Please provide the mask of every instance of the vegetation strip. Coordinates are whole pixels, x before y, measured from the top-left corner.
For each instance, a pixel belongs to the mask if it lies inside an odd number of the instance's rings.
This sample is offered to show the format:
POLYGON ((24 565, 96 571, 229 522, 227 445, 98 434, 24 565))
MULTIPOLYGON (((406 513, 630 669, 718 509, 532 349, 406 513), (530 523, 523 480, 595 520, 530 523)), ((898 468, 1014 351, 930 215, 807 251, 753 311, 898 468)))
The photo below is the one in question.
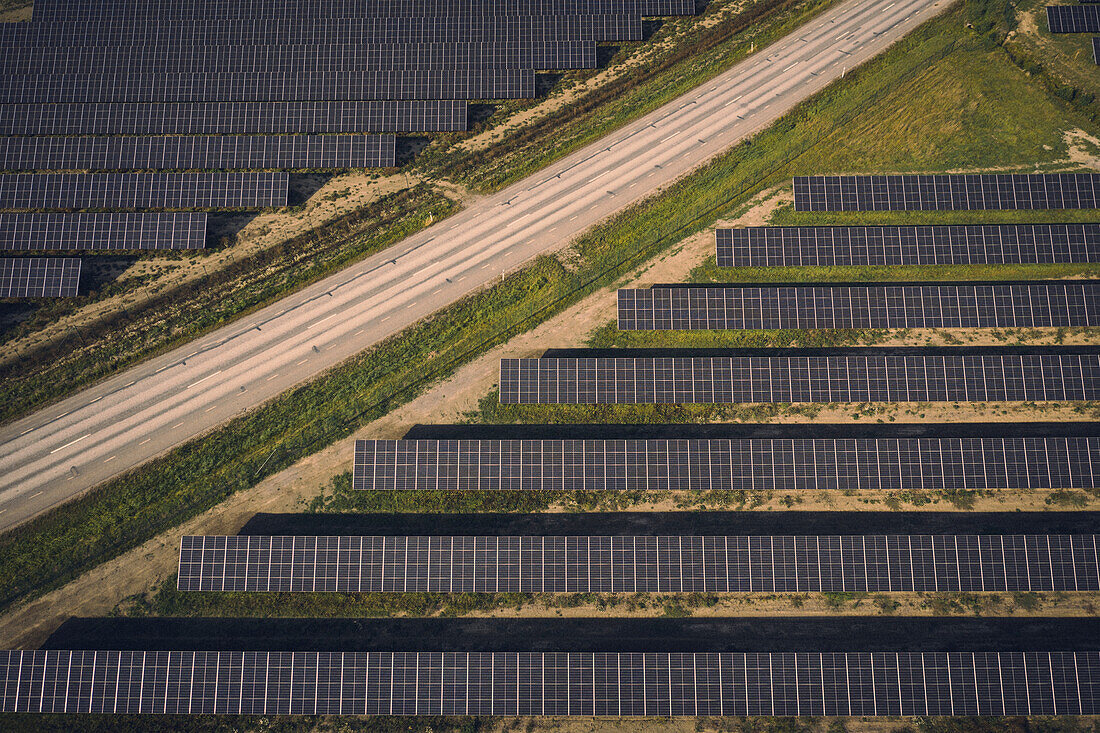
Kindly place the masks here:
MULTIPOLYGON (((968 5, 922 27, 882 56, 793 111, 764 133, 715 160, 660 195, 618 215, 579 240, 566 265, 565 257, 544 257, 493 288, 471 296, 271 403, 0 538, 0 601, 6 606, 38 595, 133 547, 348 434, 359 426, 395 408, 484 351, 528 329, 622 276, 666 247, 714 223, 719 215, 756 192, 797 172, 852 166, 851 138, 853 131, 873 141, 885 138, 873 125, 891 120, 891 106, 910 104, 902 95, 910 80, 959 68, 961 62, 981 60, 984 74, 999 77, 1006 65, 987 41, 963 28, 965 22, 982 22, 983 5, 968 5)), ((427 492, 415 497, 393 495, 378 498, 378 508, 432 511, 446 502, 439 495, 427 492)), ((1011 104, 1028 103, 1034 112, 1026 124, 1046 125, 1043 113, 1055 114, 1050 102, 1019 81, 1022 88, 1011 104)), ((1001 140, 988 140, 981 154, 1011 157, 1001 140)), ((516 509, 539 503, 540 497, 516 499, 516 509)), ((946 167, 946 162, 932 154, 925 162, 932 167, 946 167)), ((1019 116, 1004 114, 1003 124, 1023 124, 1019 116)))

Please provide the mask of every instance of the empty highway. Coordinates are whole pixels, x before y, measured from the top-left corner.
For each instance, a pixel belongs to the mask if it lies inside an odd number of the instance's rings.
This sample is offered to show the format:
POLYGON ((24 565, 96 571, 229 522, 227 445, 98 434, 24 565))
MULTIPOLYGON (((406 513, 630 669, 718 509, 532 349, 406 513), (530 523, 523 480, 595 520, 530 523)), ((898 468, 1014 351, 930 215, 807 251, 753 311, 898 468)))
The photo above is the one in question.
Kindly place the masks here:
POLYGON ((0 529, 7 529, 149 459, 314 376, 482 286, 533 257, 559 247, 594 224, 638 201, 756 132, 945 8, 946 0, 848 0, 697 89, 561 161, 382 252, 172 352, 150 360, 0 429, 0 529))

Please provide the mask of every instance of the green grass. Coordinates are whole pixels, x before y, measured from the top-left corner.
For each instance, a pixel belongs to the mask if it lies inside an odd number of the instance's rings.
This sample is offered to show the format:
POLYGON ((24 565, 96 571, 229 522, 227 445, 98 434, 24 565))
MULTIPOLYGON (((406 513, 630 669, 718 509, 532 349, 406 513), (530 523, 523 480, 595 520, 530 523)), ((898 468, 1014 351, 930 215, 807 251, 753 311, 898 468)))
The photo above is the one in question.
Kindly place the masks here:
MULTIPOLYGON (((277 400, 0 538, 0 601, 5 605, 36 596, 170 528, 352 432, 361 425, 394 409, 455 368, 619 279, 642 262, 742 205, 751 195, 799 173, 890 168, 936 170, 1018 163, 1038 154, 1044 162, 1065 153, 1057 147, 1057 128, 1084 125, 1074 108, 1033 85, 986 36, 967 30, 965 23, 981 22, 984 5, 973 1, 922 27, 881 57, 799 107, 768 130, 672 186, 662 194, 619 215, 582 237, 570 255, 545 257, 493 288, 473 295, 277 400), (955 94, 934 94, 929 72, 957 81, 955 94), (891 143, 909 140, 914 160, 900 160, 891 143), (990 129, 984 130, 957 125, 976 108, 990 108, 972 117, 990 129)), ((638 413, 637 418, 669 421, 673 412, 695 420, 764 419, 775 406, 737 410, 712 405, 692 409, 664 407, 638 413)), ((504 499, 472 496, 460 500, 464 510, 490 509, 504 499)), ((451 497, 427 495, 414 505, 455 506, 451 497)), ((540 419, 568 418, 569 410, 556 409, 550 414, 533 413, 540 419)), ((620 419, 611 408, 594 419, 620 419)), ((813 412, 816 406, 796 406, 788 408, 813 412)))

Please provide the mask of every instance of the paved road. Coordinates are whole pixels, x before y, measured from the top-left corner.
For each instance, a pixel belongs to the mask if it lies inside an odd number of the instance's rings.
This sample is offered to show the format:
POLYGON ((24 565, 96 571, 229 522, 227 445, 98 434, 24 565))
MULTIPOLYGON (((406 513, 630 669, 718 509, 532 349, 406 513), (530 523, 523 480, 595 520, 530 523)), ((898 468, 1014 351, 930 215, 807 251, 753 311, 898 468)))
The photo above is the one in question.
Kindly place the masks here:
POLYGON ((387 250, 175 351, 153 359, 23 419, 0 428, 0 529, 9 528, 189 439, 321 372, 491 281, 521 263, 561 245, 590 226, 646 196, 760 129, 943 9, 947 0, 849 0, 701 87, 527 179, 487 198, 387 250))

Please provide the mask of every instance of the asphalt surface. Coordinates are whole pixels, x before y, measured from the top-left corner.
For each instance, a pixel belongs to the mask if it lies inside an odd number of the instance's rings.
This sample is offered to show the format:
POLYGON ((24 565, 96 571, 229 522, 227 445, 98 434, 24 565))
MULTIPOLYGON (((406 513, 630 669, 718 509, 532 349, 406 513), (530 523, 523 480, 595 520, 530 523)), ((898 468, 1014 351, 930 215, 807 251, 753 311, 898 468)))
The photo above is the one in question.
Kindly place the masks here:
POLYGON ((9 528, 190 439, 312 377, 492 281, 531 258, 561 246, 589 227, 652 193, 754 133, 945 8, 946 0, 851 0, 841 4, 699 88, 525 180, 473 203, 464 211, 264 309, 171 352, 148 361, 0 429, 0 530, 9 528))

